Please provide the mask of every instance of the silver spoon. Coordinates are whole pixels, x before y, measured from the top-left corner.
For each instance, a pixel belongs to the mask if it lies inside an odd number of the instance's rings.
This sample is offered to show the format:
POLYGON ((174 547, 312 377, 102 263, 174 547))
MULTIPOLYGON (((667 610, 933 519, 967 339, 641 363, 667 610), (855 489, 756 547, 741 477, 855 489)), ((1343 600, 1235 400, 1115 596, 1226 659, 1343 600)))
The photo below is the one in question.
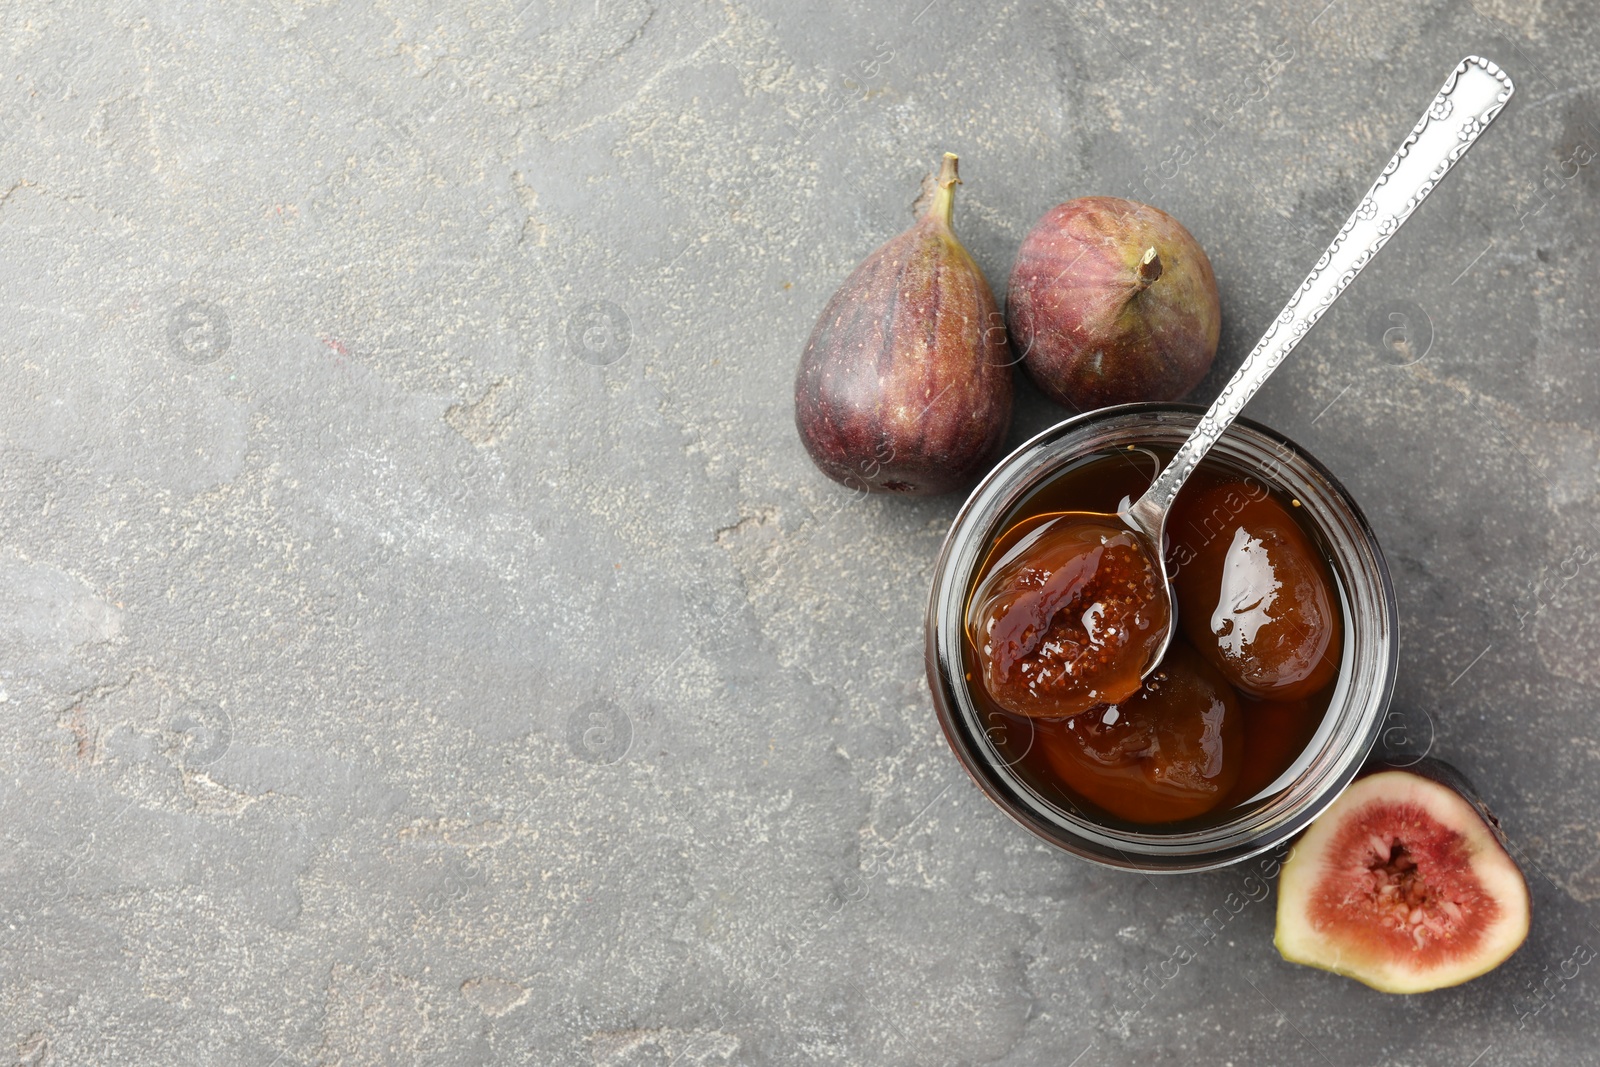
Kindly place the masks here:
POLYGON ((1176 623, 1177 607, 1163 560, 1164 530, 1170 508, 1183 485, 1248 402, 1329 307, 1379 251, 1504 107, 1514 90, 1511 79, 1496 63, 1471 55, 1459 64, 1317 263, 1171 460, 1144 494, 1120 513, 1121 519, 1145 538, 1170 607, 1165 636, 1142 673, 1148 676, 1165 656, 1176 623))

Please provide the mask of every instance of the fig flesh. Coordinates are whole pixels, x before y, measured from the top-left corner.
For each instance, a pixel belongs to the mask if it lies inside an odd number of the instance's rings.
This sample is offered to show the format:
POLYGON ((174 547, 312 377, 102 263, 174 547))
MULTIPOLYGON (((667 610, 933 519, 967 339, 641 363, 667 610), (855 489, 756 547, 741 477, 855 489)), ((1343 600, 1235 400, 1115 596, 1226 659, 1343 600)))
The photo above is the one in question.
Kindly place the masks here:
POLYGON ((1275 942, 1285 960, 1337 972, 1384 992, 1417 993, 1459 984, 1486 973, 1507 959, 1527 938, 1531 900, 1522 873, 1506 848, 1497 824, 1453 769, 1429 759, 1405 770, 1384 769, 1357 779, 1308 829, 1281 868, 1275 942))
POLYGON ((1197 386, 1213 362, 1220 335, 1220 306, 1213 269, 1197 241, 1176 219, 1149 205, 1113 197, 1085 197, 1048 210, 1024 239, 1009 278, 1006 320, 1012 342, 1031 378, 1055 401, 1080 412, 1127 402, 1176 400, 1197 386))
POLYGON ((832 296, 816 323, 800 363, 795 386, 796 425, 813 462, 831 478, 853 489, 914 495, 938 495, 968 486, 996 460, 1010 420, 1013 383, 1003 320, 984 275, 950 228, 958 157, 946 153, 930 208, 914 225, 873 252, 832 296))

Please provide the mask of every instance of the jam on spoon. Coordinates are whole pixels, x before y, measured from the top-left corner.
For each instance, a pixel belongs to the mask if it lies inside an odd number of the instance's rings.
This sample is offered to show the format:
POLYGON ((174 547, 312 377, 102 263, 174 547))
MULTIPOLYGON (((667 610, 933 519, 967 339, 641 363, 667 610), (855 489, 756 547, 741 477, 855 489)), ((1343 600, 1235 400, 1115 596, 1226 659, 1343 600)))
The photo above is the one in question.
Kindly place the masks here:
POLYGON ((985 690, 1005 710, 1031 717, 1060 718, 1130 697, 1140 689, 1142 676, 1164 647, 1170 630, 1170 608, 1160 564, 1150 559, 1140 535, 1117 523, 1114 516, 1068 513, 1056 515, 1021 537, 987 572, 969 601, 966 623, 970 640, 980 653, 985 690))

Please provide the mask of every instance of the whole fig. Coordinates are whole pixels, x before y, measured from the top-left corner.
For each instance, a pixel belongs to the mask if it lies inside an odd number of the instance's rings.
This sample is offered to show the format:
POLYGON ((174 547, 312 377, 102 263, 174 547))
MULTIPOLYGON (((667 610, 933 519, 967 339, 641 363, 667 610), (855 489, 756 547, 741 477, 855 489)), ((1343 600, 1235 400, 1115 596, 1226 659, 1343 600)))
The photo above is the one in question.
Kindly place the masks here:
POLYGON ((832 479, 855 489, 916 495, 940 494, 967 486, 993 462, 1003 442, 1011 413, 1013 382, 1003 320, 986 279, 951 229, 957 156, 946 153, 929 209, 915 224, 868 256, 831 297, 813 330, 801 360, 795 384, 796 424, 802 441, 817 466, 832 479))
POLYGON ((1177 400, 1197 385, 1210 367, 1220 336, 1220 307, 1213 270, 1203 250, 1185 227, 1156 207, 1114 197, 1086 197, 1060 204, 1046 213, 1023 240, 1010 277, 1006 316, 1010 336, 1030 377, 1056 402, 1081 411, 1128 402, 1177 400))

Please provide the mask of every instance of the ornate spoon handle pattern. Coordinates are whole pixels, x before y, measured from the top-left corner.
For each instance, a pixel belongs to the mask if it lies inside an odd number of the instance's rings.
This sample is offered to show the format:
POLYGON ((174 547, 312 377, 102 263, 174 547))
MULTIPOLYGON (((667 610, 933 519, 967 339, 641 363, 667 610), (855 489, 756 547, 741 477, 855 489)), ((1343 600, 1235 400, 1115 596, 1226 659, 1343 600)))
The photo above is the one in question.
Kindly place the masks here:
POLYGON ((1469 55, 1453 71, 1434 100, 1290 300, 1202 418, 1198 426, 1145 494, 1130 509, 1130 516, 1158 545, 1163 517, 1189 475, 1258 389, 1504 107, 1513 92, 1512 80, 1492 61, 1469 55))

